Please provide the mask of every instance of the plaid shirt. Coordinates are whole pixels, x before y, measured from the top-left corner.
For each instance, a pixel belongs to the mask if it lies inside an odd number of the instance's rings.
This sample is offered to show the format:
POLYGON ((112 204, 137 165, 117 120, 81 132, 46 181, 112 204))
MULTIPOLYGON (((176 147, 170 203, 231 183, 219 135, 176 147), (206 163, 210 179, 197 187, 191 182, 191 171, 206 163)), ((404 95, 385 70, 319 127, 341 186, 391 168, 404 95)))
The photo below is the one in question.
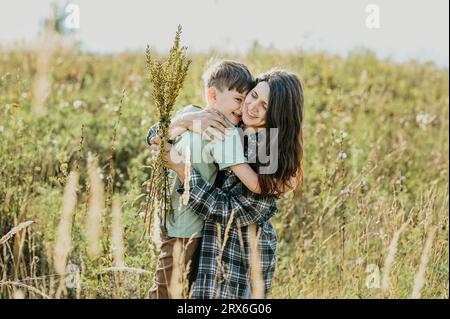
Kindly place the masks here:
MULTIPOLYGON (((277 241, 276 232, 269 219, 278 211, 275 197, 258 195, 248 190, 231 170, 222 171, 223 184, 219 187, 205 181, 200 174, 192 167, 191 175, 188 206, 205 220, 197 278, 193 288, 191 297, 195 299, 228 298, 243 298, 248 297, 250 286, 250 269, 249 238, 248 225, 257 224, 259 233, 258 244, 260 259, 260 268, 264 279, 265 293, 266 298, 271 288, 276 264, 276 249, 277 241), (233 212, 233 217, 228 231, 225 244, 225 231, 233 212)), ((147 144, 156 134, 155 127, 151 127, 147 136, 147 144)), ((183 186, 177 192, 183 192, 183 186)))
POLYGON ((189 207, 205 220, 198 272, 197 278, 192 291, 192 298, 245 298, 250 288, 250 264, 248 226, 252 224, 258 225, 259 231, 258 243, 261 271, 264 279, 265 297, 270 291, 276 263, 276 233, 269 220, 277 211, 275 198, 271 196, 263 196, 250 192, 231 171, 225 171, 224 182, 220 188, 213 185, 204 180, 198 172, 192 169, 189 196, 189 207), (225 238, 225 231, 232 213, 234 212, 228 233, 225 238))

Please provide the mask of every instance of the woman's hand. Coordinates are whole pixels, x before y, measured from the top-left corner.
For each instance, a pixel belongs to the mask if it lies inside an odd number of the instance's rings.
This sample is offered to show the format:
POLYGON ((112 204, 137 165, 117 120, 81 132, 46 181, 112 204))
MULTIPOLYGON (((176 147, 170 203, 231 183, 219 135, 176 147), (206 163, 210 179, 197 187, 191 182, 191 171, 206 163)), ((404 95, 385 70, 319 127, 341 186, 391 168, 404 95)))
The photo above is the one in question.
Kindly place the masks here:
MULTIPOLYGON (((184 165, 185 167, 184 161, 182 157, 174 147, 169 143, 165 143, 165 153, 163 154, 163 158, 164 162, 163 165, 167 168, 175 171, 182 181, 184 178, 184 165), (179 175, 182 174, 182 176, 179 175)), ((159 135, 150 140, 150 145, 152 161, 157 159, 159 152, 159 146, 160 140, 159 135)))
POLYGON ((207 140, 211 140, 214 138, 223 141, 223 137, 222 133, 226 135, 226 130, 229 126, 225 120, 218 114, 212 110, 206 109, 197 112, 193 112, 185 114, 179 117, 173 124, 175 126, 182 126, 188 130, 196 133, 201 134, 202 138, 207 140))

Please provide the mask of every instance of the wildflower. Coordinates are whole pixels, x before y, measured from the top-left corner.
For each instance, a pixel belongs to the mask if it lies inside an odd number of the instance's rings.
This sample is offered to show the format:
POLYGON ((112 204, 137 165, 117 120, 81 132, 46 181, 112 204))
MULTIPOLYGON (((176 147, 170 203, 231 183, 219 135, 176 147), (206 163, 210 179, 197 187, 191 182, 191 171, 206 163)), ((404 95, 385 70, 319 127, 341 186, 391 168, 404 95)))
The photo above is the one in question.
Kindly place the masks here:
POLYGON ((322 118, 324 119, 328 119, 330 117, 329 112, 325 111, 324 111, 320 113, 322 118))
POLYGON ((349 124, 353 122, 353 118, 349 115, 342 118, 342 123, 345 124, 349 124))
POLYGON ((66 288, 73 289, 77 288, 79 284, 80 278, 80 268, 78 265, 74 264, 68 264, 66 268, 66 276, 64 279, 64 281, 66 288))
POLYGON ((83 105, 83 102, 79 100, 75 100, 73 103, 73 105, 74 109, 78 109, 79 108, 83 105))
POLYGON ((340 159, 345 159, 347 158, 347 154, 344 152, 339 152, 337 156, 339 160, 340 159))
POLYGON ((435 115, 431 115, 422 113, 416 116, 416 121, 421 128, 425 130, 426 126, 432 123, 436 117, 435 115))
POLYGON ((143 219, 144 219, 146 215, 145 211, 142 211, 138 213, 138 216, 143 219))
POLYGON ((366 188, 367 186, 367 181, 364 179, 363 178, 360 182, 360 187, 362 188, 366 188))
POLYGON ((341 195, 350 194, 351 192, 352 191, 348 188, 343 188, 345 189, 342 189, 340 193, 341 195))

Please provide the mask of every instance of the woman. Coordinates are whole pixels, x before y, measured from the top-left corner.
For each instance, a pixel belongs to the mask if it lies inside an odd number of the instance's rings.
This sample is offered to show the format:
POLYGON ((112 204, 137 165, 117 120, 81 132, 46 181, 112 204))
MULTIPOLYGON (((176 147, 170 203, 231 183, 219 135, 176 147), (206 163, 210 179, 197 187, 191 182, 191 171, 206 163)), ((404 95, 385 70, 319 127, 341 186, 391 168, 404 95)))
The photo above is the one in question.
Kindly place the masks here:
MULTIPOLYGON (((275 267, 276 233, 269 219, 277 212, 276 198, 286 191, 301 187, 303 176, 302 164, 303 154, 302 127, 303 117, 303 89, 301 83, 295 74, 282 70, 272 70, 256 78, 256 85, 246 96, 242 109, 243 128, 259 131, 264 128, 267 133, 271 127, 278 129, 277 168, 270 174, 258 174, 259 188, 257 194, 248 190, 232 171, 224 171, 218 181, 213 185, 204 180, 195 169, 191 169, 189 187, 189 207, 205 220, 197 277, 192 292, 192 298, 247 298, 251 296, 250 291, 256 289, 250 285, 250 229, 254 227, 258 228, 258 245, 260 256, 260 267, 264 281, 264 297, 270 292, 275 267)), ((165 158, 167 167, 175 171, 180 179, 184 181, 185 167, 180 156, 169 145, 165 158)), ((262 164, 257 161, 252 166, 257 172, 261 172, 262 164)), ((248 139, 258 140, 259 132, 248 139)), ((270 148, 270 138, 266 138, 265 143, 270 148)), ((247 144, 245 151, 249 156, 247 144)))

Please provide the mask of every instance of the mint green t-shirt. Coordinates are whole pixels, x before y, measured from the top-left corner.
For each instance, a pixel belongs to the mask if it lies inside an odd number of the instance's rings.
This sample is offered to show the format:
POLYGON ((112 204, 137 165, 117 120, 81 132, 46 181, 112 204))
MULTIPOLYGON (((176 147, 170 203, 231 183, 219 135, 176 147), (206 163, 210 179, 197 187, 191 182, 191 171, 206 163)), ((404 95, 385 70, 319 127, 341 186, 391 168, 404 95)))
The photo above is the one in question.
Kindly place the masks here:
MULTIPOLYGON (((186 161, 187 148, 190 150, 190 161, 193 168, 200 173, 205 180, 211 183, 214 183, 218 170, 222 170, 234 165, 247 162, 244 154, 242 141, 237 127, 232 126, 228 131, 229 134, 224 135, 224 141, 217 140, 209 141, 202 139, 201 135, 190 131, 184 133, 175 139, 174 146, 186 161)), ((176 191, 182 184, 174 172, 170 172, 175 179, 172 190, 172 212, 167 217, 167 228, 168 236, 180 238, 195 238, 202 237, 202 232, 204 221, 193 211, 186 206, 182 204, 181 199, 182 195, 176 191)), ((187 106, 178 112, 175 117, 190 112, 195 112, 202 109, 196 106, 187 106)), ((232 123, 225 119, 228 123, 232 125, 232 123)))

